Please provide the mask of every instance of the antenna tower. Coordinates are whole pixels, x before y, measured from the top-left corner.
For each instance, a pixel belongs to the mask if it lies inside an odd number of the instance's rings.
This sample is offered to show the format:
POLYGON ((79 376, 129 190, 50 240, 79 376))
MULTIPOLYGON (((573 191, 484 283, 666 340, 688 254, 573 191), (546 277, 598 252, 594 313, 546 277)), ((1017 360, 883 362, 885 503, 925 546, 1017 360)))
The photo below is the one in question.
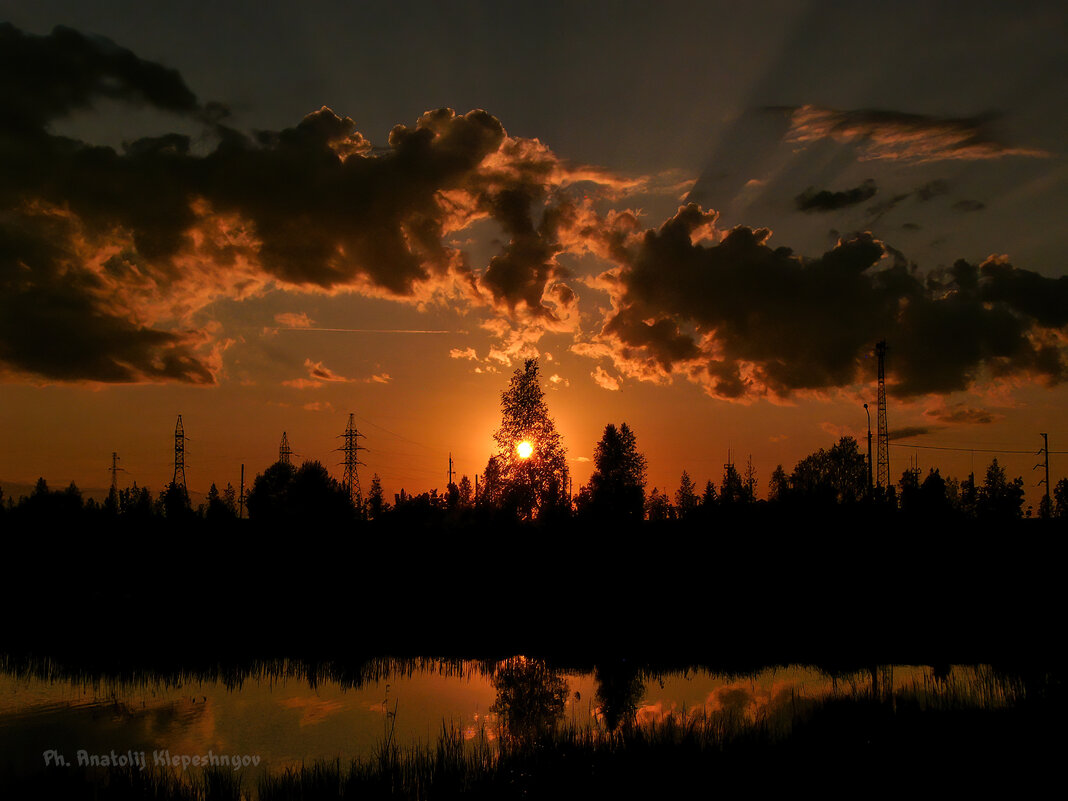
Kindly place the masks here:
POLYGON ((286 431, 284 431, 282 435, 279 450, 279 462, 287 465, 291 465, 292 450, 289 444, 286 431))
POLYGON ((177 420, 175 432, 174 473, 172 483, 177 486, 181 486, 184 491, 186 489, 185 462, 184 458, 185 448, 185 437, 181 414, 179 414, 177 420))
POLYGON ((890 487, 889 445, 885 385, 885 359, 887 348, 885 340, 876 344, 876 352, 878 359, 878 412, 877 425, 878 429, 877 464, 877 485, 881 487, 890 487))
POLYGON ((358 452, 367 449, 359 444, 359 438, 365 437, 355 427, 354 413, 350 413, 347 427, 345 433, 341 436, 344 442, 343 446, 337 450, 344 452, 344 473, 343 482, 349 494, 350 499, 357 510, 362 509, 362 494, 360 486, 357 467, 366 465, 359 460, 358 452))

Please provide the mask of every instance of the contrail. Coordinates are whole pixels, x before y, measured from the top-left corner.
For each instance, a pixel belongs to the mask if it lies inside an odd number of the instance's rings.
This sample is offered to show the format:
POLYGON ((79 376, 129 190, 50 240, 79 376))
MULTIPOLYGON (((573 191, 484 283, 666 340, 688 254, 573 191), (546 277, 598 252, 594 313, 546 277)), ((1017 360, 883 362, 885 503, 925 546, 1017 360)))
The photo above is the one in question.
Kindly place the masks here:
POLYGON ((300 327, 267 327, 266 330, 281 331, 304 331, 327 332, 356 333, 387 333, 410 334, 448 334, 453 332, 445 330, 390 329, 362 329, 340 328, 300 327))

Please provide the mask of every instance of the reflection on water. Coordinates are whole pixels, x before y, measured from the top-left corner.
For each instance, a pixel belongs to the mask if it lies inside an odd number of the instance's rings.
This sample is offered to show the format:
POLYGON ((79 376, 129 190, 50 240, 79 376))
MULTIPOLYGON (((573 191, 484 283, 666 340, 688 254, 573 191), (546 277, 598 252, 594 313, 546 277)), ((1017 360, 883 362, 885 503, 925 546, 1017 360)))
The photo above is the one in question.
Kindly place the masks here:
MULTIPOLYGON (((39 771, 46 751, 58 752, 73 762, 79 749, 91 754, 145 753, 150 765, 156 752, 169 751, 171 755, 256 755, 260 764, 248 772, 277 771, 318 761, 371 756, 388 737, 400 748, 436 741, 444 727, 456 726, 467 738, 524 737, 560 723, 611 731, 625 725, 719 716, 748 721, 788 719, 811 702, 835 693, 859 695, 871 690, 871 673, 834 677, 810 667, 770 668, 748 676, 729 676, 701 670, 651 675, 623 662, 599 666, 592 672, 555 671, 540 661, 518 657, 498 663, 379 662, 359 679, 282 669, 264 670, 243 675, 157 680, 88 680, 42 670, 16 671, 9 666, 0 673, 0 770, 9 774, 39 771)), ((1012 702, 1013 686, 992 680, 989 669, 959 667, 942 676, 928 667, 881 668, 876 686, 882 691, 909 689, 934 704, 954 686, 985 689, 984 705, 991 706, 1012 702)))

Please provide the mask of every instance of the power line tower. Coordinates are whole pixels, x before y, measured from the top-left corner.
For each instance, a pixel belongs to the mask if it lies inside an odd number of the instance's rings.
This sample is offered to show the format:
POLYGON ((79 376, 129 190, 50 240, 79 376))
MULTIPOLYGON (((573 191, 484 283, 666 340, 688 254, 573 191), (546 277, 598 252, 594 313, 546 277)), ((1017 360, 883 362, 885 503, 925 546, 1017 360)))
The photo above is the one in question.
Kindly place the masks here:
POLYGON ((889 444, 885 386, 885 359, 887 348, 885 340, 876 344, 876 352, 878 359, 878 413, 877 422, 878 432, 877 461, 877 486, 890 488, 889 444))
POLYGON ((118 467, 118 462, 121 458, 117 456, 117 452, 112 452, 112 465, 109 469, 112 475, 110 493, 117 497, 118 492, 117 475, 118 472, 128 472, 123 468, 118 467))
POLYGON ((174 474, 172 482, 175 486, 181 486, 184 492, 186 488, 185 465, 184 455, 185 453, 185 437, 181 414, 179 414, 177 420, 175 431, 174 474))
POLYGON ((350 499, 357 511, 362 510, 362 497, 357 468, 365 464, 359 460, 358 452, 367 449, 359 444, 359 438, 365 437, 355 427, 354 413, 350 413, 347 427, 345 432, 342 436, 344 444, 339 450, 344 453, 344 473, 343 482, 349 494, 350 499))
POLYGON ((111 482, 111 486, 107 502, 108 506, 114 511, 118 510, 119 497, 117 476, 118 472, 127 472, 125 469, 118 466, 119 457, 116 452, 112 452, 112 463, 109 469, 112 475, 111 482))
POLYGON ((289 444, 286 431, 284 431, 282 435, 279 450, 279 462, 288 465, 292 465, 292 450, 289 444))

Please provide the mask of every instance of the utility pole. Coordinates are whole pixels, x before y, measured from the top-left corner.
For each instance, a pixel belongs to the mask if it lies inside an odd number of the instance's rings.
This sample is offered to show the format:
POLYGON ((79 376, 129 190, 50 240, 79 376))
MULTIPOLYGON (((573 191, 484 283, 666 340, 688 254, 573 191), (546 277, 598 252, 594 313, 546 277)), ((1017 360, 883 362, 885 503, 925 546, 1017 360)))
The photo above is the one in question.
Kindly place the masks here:
POLYGON ((450 451, 449 456, 448 479, 448 486, 451 486, 453 483, 453 476, 454 472, 453 467, 453 459, 450 451))
POLYGON ((174 472, 172 484, 186 490, 185 463, 184 459, 185 447, 185 439, 183 423, 181 414, 179 414, 177 420, 175 431, 174 462, 174 472))
MULTIPOLYGON (((1050 487, 1048 433, 1040 433, 1044 441, 1043 449, 1038 452, 1038 454, 1044 455, 1044 464, 1045 478, 1038 483, 1045 485, 1045 490, 1043 502, 1040 508, 1040 516, 1044 518, 1050 517, 1052 513, 1051 501, 1049 491, 1050 487)), ((1032 469, 1036 469, 1044 465, 1040 464, 1032 469)))
POLYGON ((242 462, 241 466, 239 498, 239 519, 243 519, 243 513, 245 497, 244 481, 245 471, 245 466, 242 462))
POLYGON ((887 415, 885 385, 885 360, 887 348, 886 342, 883 340, 876 344, 876 351, 878 359, 878 416, 877 420, 878 430, 877 482, 878 486, 887 488, 891 486, 890 475, 887 415))
POLYGON ((359 444, 359 438, 365 437, 356 430, 354 413, 350 413, 347 427, 345 433, 340 435, 344 442, 343 447, 336 449, 344 452, 344 475, 343 482, 349 494, 350 500, 358 512, 362 512, 362 496, 358 474, 358 466, 366 466, 358 459, 358 451, 367 449, 359 444))

